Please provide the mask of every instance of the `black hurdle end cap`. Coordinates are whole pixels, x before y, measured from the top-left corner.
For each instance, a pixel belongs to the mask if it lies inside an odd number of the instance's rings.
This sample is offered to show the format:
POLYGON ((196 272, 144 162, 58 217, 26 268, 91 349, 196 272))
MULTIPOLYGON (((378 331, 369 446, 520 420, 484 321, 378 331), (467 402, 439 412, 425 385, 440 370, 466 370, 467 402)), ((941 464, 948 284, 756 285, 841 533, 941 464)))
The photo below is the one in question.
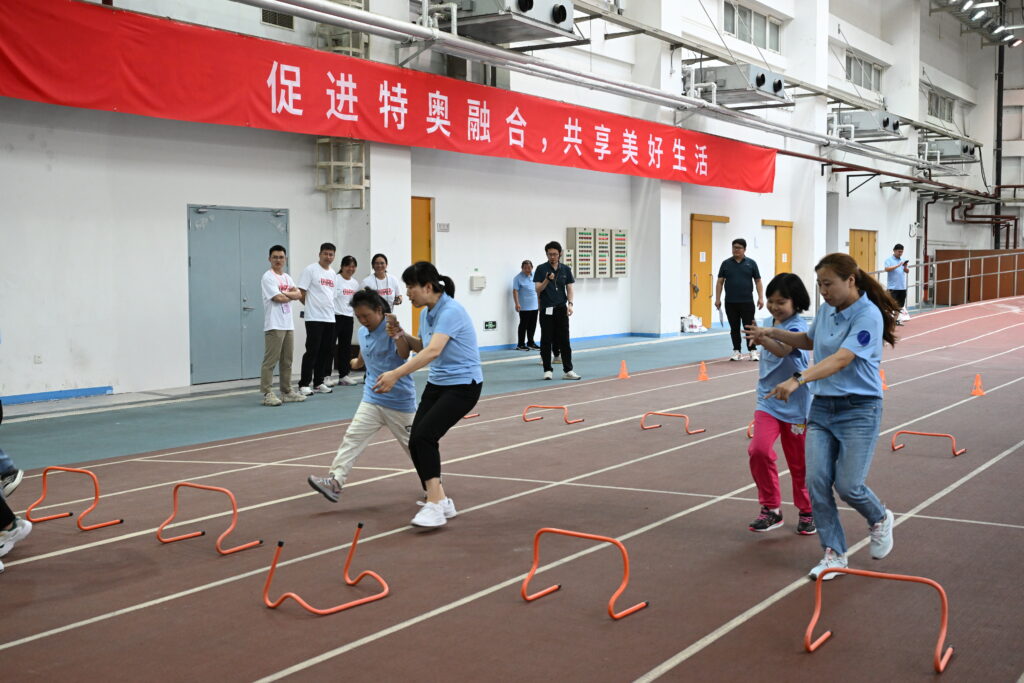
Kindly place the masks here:
POLYGON ((280 548, 284 546, 285 542, 280 540, 277 542, 277 546, 280 548))
POLYGON ((360 522, 357 524, 357 528, 361 529, 364 527, 364 523, 360 522))

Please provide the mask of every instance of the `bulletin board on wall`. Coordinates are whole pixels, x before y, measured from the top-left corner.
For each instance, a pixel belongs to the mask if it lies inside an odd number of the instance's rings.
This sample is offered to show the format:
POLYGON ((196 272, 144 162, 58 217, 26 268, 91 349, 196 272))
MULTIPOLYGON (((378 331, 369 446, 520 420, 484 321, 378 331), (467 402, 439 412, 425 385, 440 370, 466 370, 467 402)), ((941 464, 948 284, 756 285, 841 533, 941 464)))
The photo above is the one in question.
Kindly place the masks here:
POLYGON ((628 231, 624 229, 594 228, 567 228, 566 243, 567 247, 566 254, 572 254, 572 265, 574 276, 578 279, 605 278, 619 278, 628 277, 630 268, 630 257, 628 231))

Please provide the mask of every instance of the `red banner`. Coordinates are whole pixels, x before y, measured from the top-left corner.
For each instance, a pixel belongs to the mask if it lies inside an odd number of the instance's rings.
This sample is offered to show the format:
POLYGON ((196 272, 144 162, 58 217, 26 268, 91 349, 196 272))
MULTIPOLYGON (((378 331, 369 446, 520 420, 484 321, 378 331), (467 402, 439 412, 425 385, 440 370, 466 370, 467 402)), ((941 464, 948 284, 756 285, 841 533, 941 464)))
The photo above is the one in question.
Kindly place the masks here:
POLYGON ((772 192, 776 151, 711 135, 402 68, 72 0, 4 0, 4 21, 0 23, 0 95, 68 106, 122 112, 162 118, 351 138, 519 160, 759 192, 772 192))

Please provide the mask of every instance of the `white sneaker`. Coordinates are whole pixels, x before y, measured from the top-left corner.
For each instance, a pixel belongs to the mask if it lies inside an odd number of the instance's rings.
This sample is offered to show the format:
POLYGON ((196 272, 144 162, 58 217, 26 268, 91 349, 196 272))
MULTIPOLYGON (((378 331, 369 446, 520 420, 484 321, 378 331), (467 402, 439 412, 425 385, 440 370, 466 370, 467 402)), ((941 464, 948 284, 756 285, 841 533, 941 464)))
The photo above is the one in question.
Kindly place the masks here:
POLYGON ((14 547, 15 543, 27 537, 31 531, 33 526, 31 522, 22 518, 16 518, 13 526, 11 530, 0 531, 0 558, 9 553, 14 547))
MULTIPOLYGON (((449 497, 444 499, 439 503, 446 519, 450 519, 456 517, 458 513, 457 512, 452 499, 449 497)), ((426 504, 426 500, 419 500, 416 504, 421 507, 426 504)))
POLYGON ((730 357, 730 361, 738 361, 742 360, 742 354, 738 351, 734 351, 730 357))
POLYGON ((299 393, 304 396, 309 396, 313 394, 313 390, 308 386, 300 386, 299 389, 299 393))
POLYGON ((570 370, 570 371, 563 373, 563 380, 579 380, 583 378, 574 371, 570 370))
POLYGON ((282 400, 275 395, 273 391, 272 391, 265 394, 261 405, 268 406, 278 406, 282 405, 282 400))
POLYGON ((351 386, 359 384, 356 380, 346 375, 338 380, 337 385, 351 386))
POLYGON ((546 380, 552 380, 553 376, 553 375, 552 371, 545 371, 543 374, 543 379, 546 380))
POLYGON ((870 554, 873 559, 881 559, 887 556, 891 552, 893 545, 893 533, 894 515, 890 510, 886 509, 885 518, 869 528, 870 544, 870 554))
POLYGON ((433 528, 445 525, 447 521, 442 505, 439 503, 426 502, 410 522, 414 526, 433 528))
POLYGON ((326 383, 322 383, 316 387, 315 386, 314 392, 316 393, 327 394, 332 393, 333 389, 325 384, 326 383))
POLYGON ((749 361, 760 361, 760 351, 756 349, 750 351, 749 356, 749 361))
POLYGON ((337 385, 338 381, 333 379, 329 377, 324 380, 323 384, 327 386, 328 387, 332 387, 337 385))
MULTIPOLYGON (((826 548, 823 559, 809 572, 808 577, 816 581, 818 576, 827 569, 840 568, 847 568, 848 564, 847 557, 843 554, 838 554, 830 548, 826 548)), ((838 573, 829 573, 821 580, 825 581, 830 580, 839 575, 838 573)))
POLYGON ((291 391, 282 394, 281 398, 282 402, 302 402, 306 400, 306 396, 300 393, 297 393, 293 391, 291 391))

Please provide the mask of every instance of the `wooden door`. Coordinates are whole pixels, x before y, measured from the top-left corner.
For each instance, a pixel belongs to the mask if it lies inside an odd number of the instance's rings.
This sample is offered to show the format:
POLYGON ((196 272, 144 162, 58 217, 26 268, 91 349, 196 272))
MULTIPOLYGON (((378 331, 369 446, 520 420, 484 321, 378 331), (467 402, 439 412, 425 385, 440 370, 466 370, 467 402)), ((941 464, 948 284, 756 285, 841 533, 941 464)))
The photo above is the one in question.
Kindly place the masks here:
MULTIPOLYGON (((432 261, 432 198, 418 197, 412 197, 411 254, 413 263, 421 261, 432 261)), ((412 335, 419 335, 419 324, 421 307, 412 307, 412 335)))
POLYGON ((770 220, 762 220, 762 226, 775 226, 775 262, 774 273, 777 275, 781 273, 793 273, 792 236, 792 222, 788 221, 770 220))
POLYGON ((858 264, 861 269, 867 272, 877 270, 876 231, 851 229, 849 239, 849 253, 858 264))
POLYGON ((712 252, 712 223, 717 222, 728 223, 728 217, 691 214, 690 255, 690 313, 700 317, 704 326, 710 329, 713 321, 712 313, 715 285, 715 273, 712 252))

